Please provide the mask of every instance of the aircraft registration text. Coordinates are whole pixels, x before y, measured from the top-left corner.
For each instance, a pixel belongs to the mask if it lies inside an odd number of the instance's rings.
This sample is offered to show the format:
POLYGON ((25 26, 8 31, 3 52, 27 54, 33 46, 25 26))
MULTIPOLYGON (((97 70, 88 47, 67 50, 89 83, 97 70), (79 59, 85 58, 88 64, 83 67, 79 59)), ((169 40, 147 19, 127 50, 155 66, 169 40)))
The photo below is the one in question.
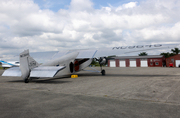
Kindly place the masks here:
POLYGON ((161 47, 163 45, 159 44, 157 45, 144 45, 130 46, 125 46, 117 47, 113 47, 112 50, 117 49, 117 50, 120 49, 133 49, 138 48, 136 49, 141 48, 146 48, 150 47, 148 48, 157 47, 161 47))

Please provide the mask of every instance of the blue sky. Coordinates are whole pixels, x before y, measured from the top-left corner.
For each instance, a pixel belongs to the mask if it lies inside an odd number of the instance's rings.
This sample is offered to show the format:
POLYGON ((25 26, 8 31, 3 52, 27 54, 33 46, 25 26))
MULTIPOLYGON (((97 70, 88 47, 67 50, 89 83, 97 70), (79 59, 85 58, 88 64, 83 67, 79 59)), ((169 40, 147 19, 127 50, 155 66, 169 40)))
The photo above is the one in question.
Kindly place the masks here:
MULTIPOLYGON (((34 0, 35 3, 39 5, 41 9, 49 9, 55 12, 56 12, 60 9, 68 9, 68 7, 70 4, 71 0, 34 0)), ((115 7, 119 6, 126 3, 133 2, 138 2, 141 0, 90 0, 94 3, 93 7, 96 9, 100 9, 101 7, 105 7, 111 5, 115 7)))

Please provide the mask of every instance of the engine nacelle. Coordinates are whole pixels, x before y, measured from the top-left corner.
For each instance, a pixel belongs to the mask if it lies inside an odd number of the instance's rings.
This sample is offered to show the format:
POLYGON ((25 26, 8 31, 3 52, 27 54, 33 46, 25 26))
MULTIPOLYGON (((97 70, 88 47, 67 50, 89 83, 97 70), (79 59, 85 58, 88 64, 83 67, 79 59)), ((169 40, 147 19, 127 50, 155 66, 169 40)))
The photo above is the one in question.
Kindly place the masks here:
POLYGON ((106 57, 100 57, 99 60, 98 60, 100 65, 105 65, 109 62, 108 61, 106 57))

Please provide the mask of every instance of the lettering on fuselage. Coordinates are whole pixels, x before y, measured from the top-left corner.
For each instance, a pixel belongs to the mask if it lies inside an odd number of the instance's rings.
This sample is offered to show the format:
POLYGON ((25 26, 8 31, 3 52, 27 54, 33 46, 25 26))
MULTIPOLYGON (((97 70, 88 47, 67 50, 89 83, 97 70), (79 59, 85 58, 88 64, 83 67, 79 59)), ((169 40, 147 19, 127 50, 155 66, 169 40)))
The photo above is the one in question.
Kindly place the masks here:
POLYGON ((29 55, 28 53, 26 54, 24 54, 20 55, 21 58, 29 55))
POLYGON ((158 45, 144 45, 130 46, 125 46, 117 47, 113 47, 112 50, 117 49, 117 50, 120 49, 137 49, 149 47, 149 48, 156 47, 161 47, 163 45, 159 44, 156 44, 158 45))
POLYGON ((36 62, 34 61, 30 62, 29 65, 30 67, 35 66, 36 66, 36 62))

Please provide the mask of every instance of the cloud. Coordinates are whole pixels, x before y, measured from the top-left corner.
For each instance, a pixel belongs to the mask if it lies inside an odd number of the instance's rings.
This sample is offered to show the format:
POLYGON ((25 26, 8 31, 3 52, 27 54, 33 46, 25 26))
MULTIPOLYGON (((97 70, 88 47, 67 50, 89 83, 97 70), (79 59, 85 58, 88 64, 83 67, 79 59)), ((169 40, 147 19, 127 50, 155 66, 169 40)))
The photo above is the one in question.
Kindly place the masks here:
POLYGON ((77 11, 86 11, 91 12, 89 11, 93 10, 93 3, 89 0, 71 0, 70 6, 69 7, 71 10, 76 12, 77 11))
POLYGON ((56 12, 49 9, 41 9, 38 4, 35 3, 31 0, 0 0, 0 46, 1 51, 0 55, 21 52, 25 49, 30 49, 30 51, 41 51, 60 50, 64 49, 95 48, 117 46, 144 44, 165 43, 177 43, 180 38, 180 18, 179 14, 180 10, 180 2, 177 0, 155 0, 147 1, 131 2, 122 4, 117 7, 111 5, 96 9, 93 7, 94 3, 90 0, 71 0, 67 10, 61 8, 56 12))

